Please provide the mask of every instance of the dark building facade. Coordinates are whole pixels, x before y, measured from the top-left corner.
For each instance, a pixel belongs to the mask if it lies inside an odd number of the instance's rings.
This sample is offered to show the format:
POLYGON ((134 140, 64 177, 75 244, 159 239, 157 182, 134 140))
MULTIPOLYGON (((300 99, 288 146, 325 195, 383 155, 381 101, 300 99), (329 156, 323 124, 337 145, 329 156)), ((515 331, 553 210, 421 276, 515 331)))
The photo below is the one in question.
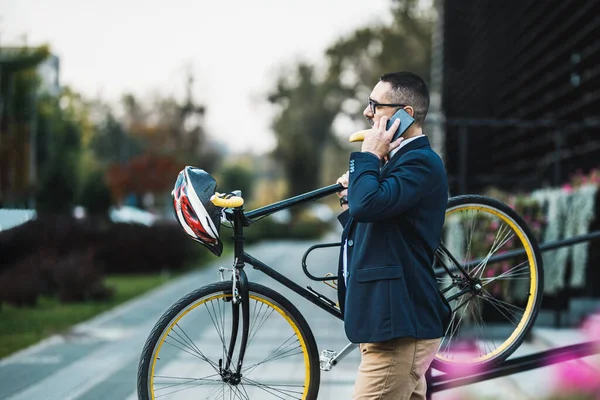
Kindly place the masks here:
POLYGON ((477 193, 492 185, 506 189, 534 189, 546 185, 559 185, 579 170, 586 172, 600 165, 600 0, 509 0, 503 1, 443 0, 443 57, 442 110, 446 118, 444 158, 451 184, 451 195, 466 192, 477 193))

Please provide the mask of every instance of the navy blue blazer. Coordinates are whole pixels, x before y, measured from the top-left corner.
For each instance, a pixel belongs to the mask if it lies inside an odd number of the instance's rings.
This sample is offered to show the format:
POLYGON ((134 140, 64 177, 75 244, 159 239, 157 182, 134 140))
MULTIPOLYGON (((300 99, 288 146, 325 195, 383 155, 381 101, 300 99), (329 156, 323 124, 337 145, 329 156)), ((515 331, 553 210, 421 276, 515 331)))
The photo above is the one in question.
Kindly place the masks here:
POLYGON ((427 137, 420 137, 402 147, 383 167, 376 156, 367 152, 354 152, 350 154, 348 196, 349 209, 337 217, 343 225, 342 243, 347 242, 347 286, 343 277, 343 244, 341 249, 338 273, 338 295, 347 336, 353 343, 373 343, 401 337, 429 339, 442 337, 449 323, 450 307, 439 292, 433 268, 434 252, 440 243, 448 197, 448 188, 445 170, 440 157, 432 150, 427 137))

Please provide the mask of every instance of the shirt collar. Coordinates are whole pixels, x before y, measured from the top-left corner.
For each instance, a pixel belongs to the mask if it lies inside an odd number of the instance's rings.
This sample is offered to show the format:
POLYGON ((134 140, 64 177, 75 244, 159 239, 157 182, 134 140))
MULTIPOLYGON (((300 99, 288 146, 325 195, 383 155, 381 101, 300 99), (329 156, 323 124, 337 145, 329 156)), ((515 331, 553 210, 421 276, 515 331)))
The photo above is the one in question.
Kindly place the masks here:
POLYGON ((426 135, 421 134, 402 141, 399 147, 398 147, 390 152, 388 160, 389 159, 390 159, 403 147, 418 138, 425 136, 426 135))

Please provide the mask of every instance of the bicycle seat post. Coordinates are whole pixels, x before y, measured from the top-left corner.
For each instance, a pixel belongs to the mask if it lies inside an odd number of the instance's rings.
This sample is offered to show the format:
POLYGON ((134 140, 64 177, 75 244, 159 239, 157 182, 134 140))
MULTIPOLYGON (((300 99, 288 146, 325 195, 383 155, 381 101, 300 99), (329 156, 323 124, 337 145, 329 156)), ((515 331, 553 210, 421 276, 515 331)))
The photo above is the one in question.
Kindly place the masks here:
POLYGON ((234 268, 243 268, 245 264, 243 255, 244 253, 244 242, 245 238, 243 234, 244 221, 245 219, 243 208, 239 207, 232 210, 233 234, 232 239, 234 242, 234 268))

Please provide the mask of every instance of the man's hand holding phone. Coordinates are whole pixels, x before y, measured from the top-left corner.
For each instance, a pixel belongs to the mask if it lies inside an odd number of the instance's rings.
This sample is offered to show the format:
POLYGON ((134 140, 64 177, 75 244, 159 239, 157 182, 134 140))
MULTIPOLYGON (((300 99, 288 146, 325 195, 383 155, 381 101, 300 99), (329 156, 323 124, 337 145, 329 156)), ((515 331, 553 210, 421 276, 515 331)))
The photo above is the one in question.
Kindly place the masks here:
POLYGON ((382 116, 379 120, 374 122, 372 129, 366 133, 364 141, 363 140, 361 151, 364 152, 369 152, 377 156, 380 160, 387 156, 391 151, 400 146, 400 145, 405 138, 401 137, 392 142, 393 137, 400 125, 400 120, 396 119, 388 130, 386 127, 388 119, 386 116, 382 116))

